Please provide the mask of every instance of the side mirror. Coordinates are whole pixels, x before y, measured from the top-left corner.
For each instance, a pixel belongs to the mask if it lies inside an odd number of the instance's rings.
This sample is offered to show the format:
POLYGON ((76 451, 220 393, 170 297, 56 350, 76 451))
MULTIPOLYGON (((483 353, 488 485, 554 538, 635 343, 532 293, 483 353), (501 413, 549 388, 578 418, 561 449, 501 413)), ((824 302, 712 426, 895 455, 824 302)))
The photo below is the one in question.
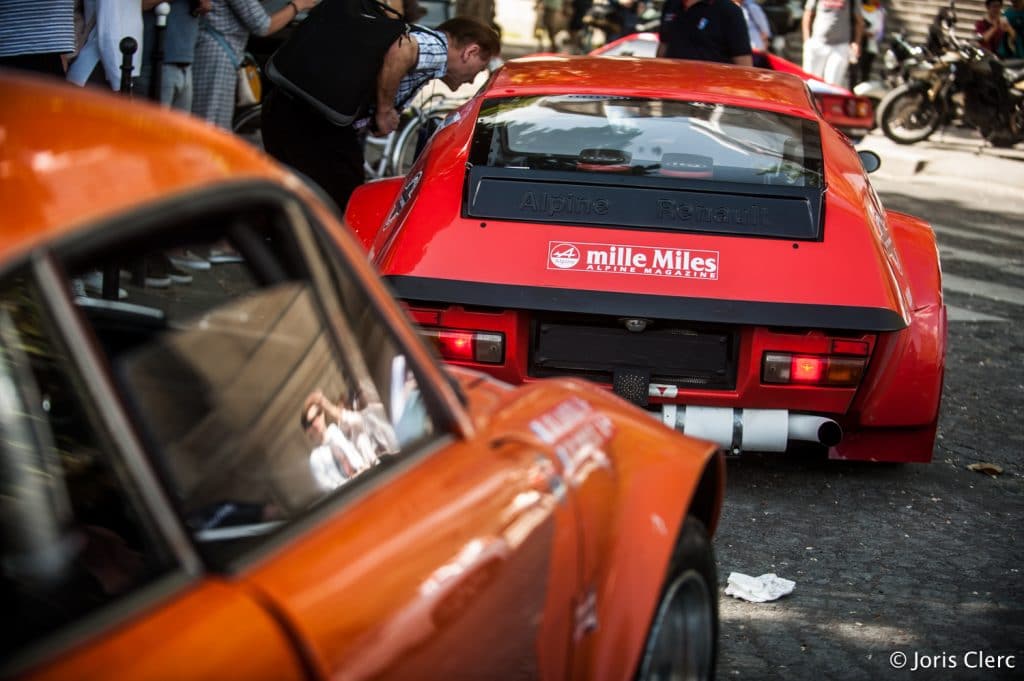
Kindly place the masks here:
POLYGON ((858 153, 859 158, 866 173, 872 173, 879 169, 881 165, 881 160, 878 154, 873 151, 867 150, 859 150, 858 153))

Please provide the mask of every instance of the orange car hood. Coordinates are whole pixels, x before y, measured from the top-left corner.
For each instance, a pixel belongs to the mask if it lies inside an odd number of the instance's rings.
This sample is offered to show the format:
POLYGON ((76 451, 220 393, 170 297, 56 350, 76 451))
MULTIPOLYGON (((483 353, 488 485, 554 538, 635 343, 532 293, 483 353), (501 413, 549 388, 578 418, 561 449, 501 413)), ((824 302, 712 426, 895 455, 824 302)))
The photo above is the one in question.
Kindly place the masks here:
POLYGON ((126 212, 130 207, 221 181, 251 177, 278 178, 296 184, 297 180, 271 165, 254 149, 235 143, 212 126, 185 114, 165 110, 137 98, 131 101, 99 88, 55 85, 54 80, 0 70, 0 187, 0 201, 5 208, 0 236, 0 252, 12 254, 106 216, 126 212))

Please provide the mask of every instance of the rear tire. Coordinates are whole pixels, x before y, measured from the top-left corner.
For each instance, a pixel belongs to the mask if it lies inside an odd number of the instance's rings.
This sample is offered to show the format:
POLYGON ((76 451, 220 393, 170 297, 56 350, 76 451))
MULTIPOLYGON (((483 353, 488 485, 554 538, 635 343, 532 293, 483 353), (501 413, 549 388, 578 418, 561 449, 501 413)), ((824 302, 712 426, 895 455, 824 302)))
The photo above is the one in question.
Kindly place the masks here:
POLYGON ((912 144, 928 139, 938 128, 942 119, 941 113, 928 99, 926 92, 915 86, 912 90, 909 85, 905 84, 894 89, 884 97, 879 106, 877 119, 885 135, 896 143, 903 144, 912 144))
POLYGON ((636 681, 654 681, 701 680, 714 678, 717 653, 718 629, 718 602, 717 571, 712 547, 704 523, 692 516, 687 516, 671 558, 665 582, 649 632, 636 681))

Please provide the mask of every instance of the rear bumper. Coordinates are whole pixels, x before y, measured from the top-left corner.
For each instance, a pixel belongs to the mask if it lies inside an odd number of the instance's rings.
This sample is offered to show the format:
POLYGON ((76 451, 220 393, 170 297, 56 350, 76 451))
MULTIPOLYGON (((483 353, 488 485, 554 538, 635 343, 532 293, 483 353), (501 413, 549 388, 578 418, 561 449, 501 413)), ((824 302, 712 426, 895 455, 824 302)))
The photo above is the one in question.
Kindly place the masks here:
MULTIPOLYGON (((696 322, 691 319, 670 319, 689 307, 674 298, 530 288, 391 277, 396 292, 405 299, 414 320, 422 326, 500 334, 505 341, 502 363, 451 362, 489 374, 511 384, 523 384, 554 375, 583 377, 610 391, 614 378, 639 376, 646 385, 645 396, 628 395, 663 420, 668 406, 717 422, 718 435, 687 430, 674 421, 672 427, 739 449, 755 451, 784 451, 792 440, 808 440, 829 447, 832 458, 886 461, 930 461, 935 428, 918 422, 904 428, 897 413, 889 413, 890 428, 869 428, 857 400, 864 400, 865 381, 859 387, 781 384, 762 381, 762 361, 767 353, 841 355, 862 347, 861 356, 869 358, 868 376, 893 370, 886 358, 895 339, 908 334, 853 330, 844 324, 829 330, 803 306, 794 306, 805 325, 796 328, 747 322, 743 316, 729 324, 696 322), (818 437, 816 428, 807 435, 791 435, 790 415, 799 420, 826 418, 833 436, 818 437), (656 330, 693 336, 680 344, 681 353, 700 355, 696 364, 669 355, 671 338, 644 338, 656 330), (557 346, 545 346, 540 339, 541 330, 554 328, 559 335, 575 325, 584 327, 581 335, 556 336, 557 346), (641 316, 636 310, 655 310, 659 313, 643 319, 650 325, 629 325, 641 316), (624 372, 616 368, 623 358, 630 360, 624 372), (622 343, 621 351, 615 351, 615 343, 622 343)), ((867 319, 845 307, 833 310, 850 324, 867 319)), ((885 318, 875 309, 875 322, 885 318)), ((878 381, 865 379, 873 389, 878 381)))

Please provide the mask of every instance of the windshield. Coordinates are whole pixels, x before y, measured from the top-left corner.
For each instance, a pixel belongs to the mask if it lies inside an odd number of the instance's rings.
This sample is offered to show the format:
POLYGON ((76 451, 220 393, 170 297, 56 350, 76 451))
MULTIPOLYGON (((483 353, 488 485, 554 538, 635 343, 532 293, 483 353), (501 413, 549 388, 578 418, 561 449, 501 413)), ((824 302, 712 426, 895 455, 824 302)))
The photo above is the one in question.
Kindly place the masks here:
POLYGON ((570 171, 584 173, 608 173, 749 184, 781 184, 797 187, 821 187, 822 165, 819 132, 815 121, 765 111, 708 103, 600 95, 556 95, 485 100, 478 119, 471 159, 474 167, 521 168, 570 171))

